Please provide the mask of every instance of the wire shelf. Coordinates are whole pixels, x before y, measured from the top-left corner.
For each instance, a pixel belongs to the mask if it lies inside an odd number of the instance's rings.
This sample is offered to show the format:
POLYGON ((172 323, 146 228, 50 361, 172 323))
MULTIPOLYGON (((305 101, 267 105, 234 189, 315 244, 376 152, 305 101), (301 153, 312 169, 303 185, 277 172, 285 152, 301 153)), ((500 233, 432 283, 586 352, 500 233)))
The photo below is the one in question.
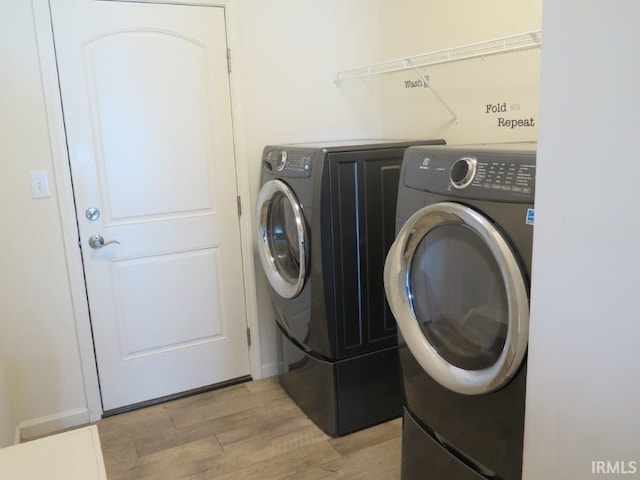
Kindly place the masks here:
POLYGON ((539 30, 451 48, 392 60, 337 72, 332 75, 332 79, 336 82, 407 70, 476 58, 540 47, 542 38, 541 30, 539 30))
POLYGON ((542 35, 541 29, 516 35, 504 37, 422 54, 392 60, 337 72, 332 75, 333 82, 339 83, 343 81, 409 70, 413 70, 415 73, 432 92, 441 104, 445 107, 452 117, 456 125, 458 124, 457 114, 431 86, 426 77, 419 69, 423 67, 455 62, 505 53, 541 47, 542 35))

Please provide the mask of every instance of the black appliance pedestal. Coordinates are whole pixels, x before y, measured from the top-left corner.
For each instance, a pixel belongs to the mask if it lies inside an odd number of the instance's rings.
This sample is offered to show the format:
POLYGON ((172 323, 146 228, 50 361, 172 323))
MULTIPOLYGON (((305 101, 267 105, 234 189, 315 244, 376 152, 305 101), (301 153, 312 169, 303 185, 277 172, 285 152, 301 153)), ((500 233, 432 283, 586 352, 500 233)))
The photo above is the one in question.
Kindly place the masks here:
POLYGON ((288 338, 285 334, 281 333, 283 370, 279 377, 280 382, 285 390, 307 416, 326 433, 332 436, 341 436, 401 416, 401 381, 397 347, 391 347, 338 361, 326 361, 306 353, 288 338))

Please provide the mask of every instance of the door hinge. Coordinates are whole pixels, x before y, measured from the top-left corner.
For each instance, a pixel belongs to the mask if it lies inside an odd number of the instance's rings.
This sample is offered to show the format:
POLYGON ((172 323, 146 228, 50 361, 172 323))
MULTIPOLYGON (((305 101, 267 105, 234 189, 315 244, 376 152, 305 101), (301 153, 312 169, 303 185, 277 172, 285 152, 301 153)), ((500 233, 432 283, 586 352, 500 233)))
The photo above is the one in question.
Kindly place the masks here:
POLYGON ((237 196, 237 204, 238 216, 240 217, 242 214, 242 210, 241 197, 239 196, 237 196))
POLYGON ((231 49, 228 48, 226 53, 227 55, 227 61, 228 71, 230 74, 232 70, 231 63, 231 49))
POLYGON ((250 347, 252 343, 251 340, 251 333, 250 328, 248 328, 246 329, 247 337, 247 342, 249 347, 250 347))

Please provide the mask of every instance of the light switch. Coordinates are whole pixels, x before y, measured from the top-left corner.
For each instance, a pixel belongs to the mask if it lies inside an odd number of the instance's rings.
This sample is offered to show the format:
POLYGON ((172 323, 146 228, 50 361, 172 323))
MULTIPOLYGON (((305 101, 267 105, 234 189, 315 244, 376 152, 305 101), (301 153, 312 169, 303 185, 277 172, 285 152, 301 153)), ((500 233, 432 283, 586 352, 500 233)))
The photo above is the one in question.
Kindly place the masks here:
POLYGON ((50 193, 47 174, 46 172, 30 172, 32 198, 45 198, 50 197, 50 193))

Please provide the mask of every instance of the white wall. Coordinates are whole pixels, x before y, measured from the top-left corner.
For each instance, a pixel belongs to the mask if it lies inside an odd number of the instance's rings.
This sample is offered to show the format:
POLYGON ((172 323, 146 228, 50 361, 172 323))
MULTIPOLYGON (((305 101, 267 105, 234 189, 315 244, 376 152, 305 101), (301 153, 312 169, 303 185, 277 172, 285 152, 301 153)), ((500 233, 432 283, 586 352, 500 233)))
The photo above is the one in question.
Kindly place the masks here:
POLYGON ((619 0, 605 3, 594 0, 549 0, 544 2, 544 42, 542 58, 541 113, 537 182, 526 429, 524 480, 552 479, 581 480, 588 478, 640 478, 640 384, 638 380, 640 325, 638 303, 638 272, 640 261, 637 197, 640 166, 636 144, 640 122, 640 30, 640 4, 635 0, 619 0), (635 461, 638 471, 633 475, 592 475, 592 461, 635 461))
POLYGON ((2 246, 0 253, 0 348, 3 352, 2 361, 6 375, 6 384, 15 422, 26 425, 51 420, 50 416, 61 418, 86 408, 63 245, 40 76, 35 34, 30 2, 4 2, 0 3, 0 158, 0 223, 2 227, 2 246), (34 200, 30 196, 29 171, 42 171, 48 174, 52 198, 34 200))
MULTIPOLYGON (((483 142, 535 141, 537 137, 539 70, 540 48, 428 67, 423 70, 433 88, 457 115, 458 125, 429 89, 404 87, 406 81, 420 79, 412 70, 387 76, 381 81, 384 93, 383 129, 386 136, 443 137, 451 144, 483 142), (499 118, 533 120, 533 126, 514 128, 498 126, 499 118), (506 106, 507 112, 487 113, 487 104, 506 106)), ((380 52, 381 61, 437 51, 539 30, 542 19, 542 0, 459 0, 437 1, 398 0, 384 3, 382 30, 384 38, 380 52)))

